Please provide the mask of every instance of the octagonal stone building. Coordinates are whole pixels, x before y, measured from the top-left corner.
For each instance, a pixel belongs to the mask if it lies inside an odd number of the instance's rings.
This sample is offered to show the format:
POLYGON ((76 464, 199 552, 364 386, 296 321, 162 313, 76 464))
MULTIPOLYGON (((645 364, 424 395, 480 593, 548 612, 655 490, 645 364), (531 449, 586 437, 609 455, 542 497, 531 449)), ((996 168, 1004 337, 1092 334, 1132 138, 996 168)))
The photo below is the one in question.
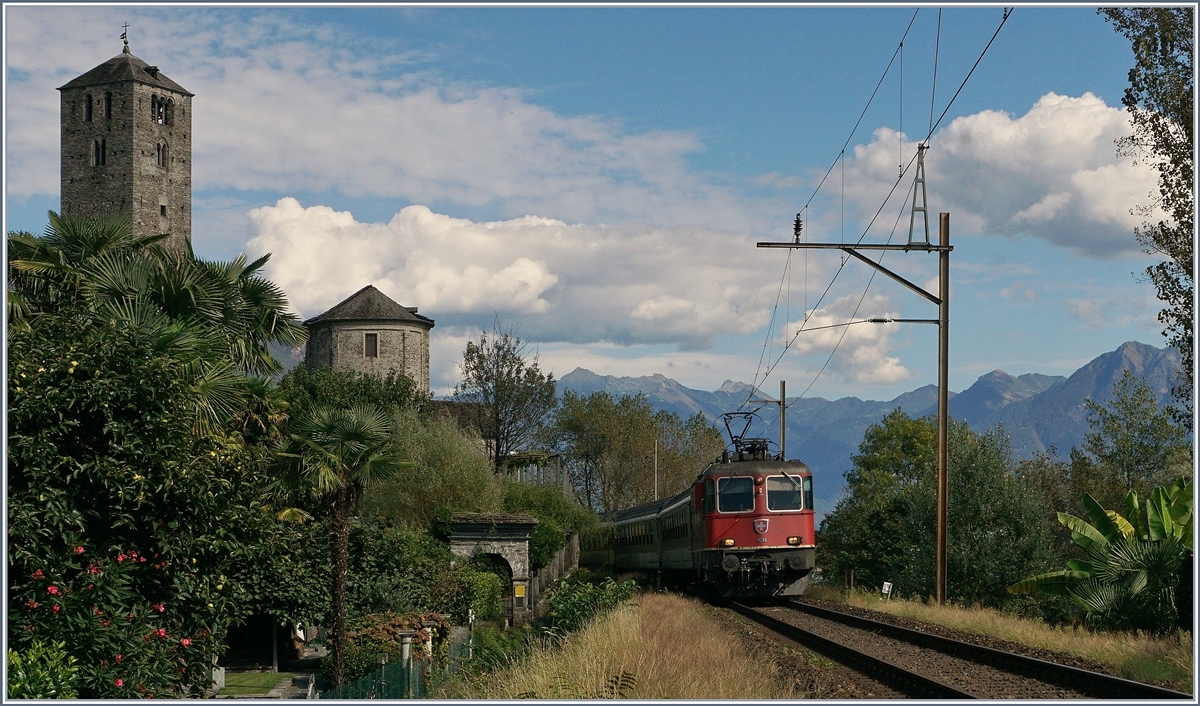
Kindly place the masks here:
POLYGON ((311 369, 323 367, 352 370, 384 376, 391 371, 402 372, 412 378, 423 391, 430 392, 429 332, 435 321, 418 314, 416 307, 404 307, 382 293, 372 285, 368 285, 329 310, 304 322, 309 332, 305 358, 305 366, 311 369))

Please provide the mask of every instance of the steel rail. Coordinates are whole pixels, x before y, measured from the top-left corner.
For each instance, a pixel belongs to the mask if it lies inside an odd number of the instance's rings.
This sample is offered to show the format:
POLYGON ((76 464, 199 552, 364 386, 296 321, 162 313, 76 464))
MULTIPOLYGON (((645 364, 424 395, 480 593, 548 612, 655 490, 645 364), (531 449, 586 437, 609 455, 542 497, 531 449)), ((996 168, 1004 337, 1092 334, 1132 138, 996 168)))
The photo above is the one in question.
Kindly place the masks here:
POLYGON ((1009 672, 1029 677, 1094 698, 1113 699, 1180 699, 1193 700, 1192 695, 1147 684, 970 643, 930 634, 801 602, 790 602, 789 606, 814 616, 831 620, 853 627, 873 631, 882 635, 1009 672))
POLYGON ((795 626, 763 614, 747 606, 735 602, 728 605, 731 609, 749 619, 787 638, 804 645, 830 658, 859 670, 892 688, 914 698, 943 699, 974 699, 978 697, 937 681, 881 660, 795 626))

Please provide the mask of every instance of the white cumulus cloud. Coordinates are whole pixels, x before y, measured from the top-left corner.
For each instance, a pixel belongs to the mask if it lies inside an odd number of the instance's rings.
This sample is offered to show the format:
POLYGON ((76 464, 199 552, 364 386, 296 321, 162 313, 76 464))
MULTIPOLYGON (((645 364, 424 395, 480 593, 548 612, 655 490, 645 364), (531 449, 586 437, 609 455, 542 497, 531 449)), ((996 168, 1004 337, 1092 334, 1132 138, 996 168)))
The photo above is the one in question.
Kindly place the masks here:
POLYGON ((863 323, 841 326, 849 322, 872 318, 893 317, 898 315, 884 295, 873 295, 860 299, 859 295, 850 295, 837 299, 828 305, 808 312, 805 320, 790 322, 784 336, 790 338, 803 328, 792 347, 801 355, 826 355, 834 353, 827 370, 848 381, 874 385, 890 385, 910 378, 913 374, 902 365, 898 357, 890 355, 892 325, 863 323))
MULTIPOLYGON (((1156 187, 1156 172, 1115 154, 1115 140, 1131 132, 1125 109, 1109 106, 1091 92, 1075 98, 1048 92, 1023 117, 990 110, 958 118, 934 136, 926 160, 930 212, 950 211, 953 231, 1005 235, 1028 234, 1084 254, 1108 258, 1138 250, 1131 230, 1143 220, 1130 214, 1131 208, 1149 202, 1148 196, 1156 187)), ((898 143, 905 137, 887 128, 879 128, 869 144, 857 146, 846 167, 847 193, 863 212, 874 212, 895 181, 898 143)), ((893 202, 898 209, 914 173, 910 170, 893 202)), ((905 156, 915 152, 916 144, 905 140, 905 156)), ((936 219, 931 217, 931 226, 936 232, 936 219)))
POLYGON ((649 229, 566 224, 560 220, 531 216, 496 222, 476 222, 436 213, 424 206, 407 206, 386 223, 360 223, 350 213, 321 206, 306 207, 289 197, 250 212, 255 234, 246 245, 252 254, 274 253, 265 272, 288 293, 292 305, 306 318, 317 314, 369 283, 398 301, 454 326, 496 314, 522 319, 527 334, 546 341, 641 343, 672 343, 687 351, 710 348, 719 334, 739 335, 755 331, 766 322, 766 307, 779 284, 761 276, 762 254, 738 236, 714 231, 649 229))

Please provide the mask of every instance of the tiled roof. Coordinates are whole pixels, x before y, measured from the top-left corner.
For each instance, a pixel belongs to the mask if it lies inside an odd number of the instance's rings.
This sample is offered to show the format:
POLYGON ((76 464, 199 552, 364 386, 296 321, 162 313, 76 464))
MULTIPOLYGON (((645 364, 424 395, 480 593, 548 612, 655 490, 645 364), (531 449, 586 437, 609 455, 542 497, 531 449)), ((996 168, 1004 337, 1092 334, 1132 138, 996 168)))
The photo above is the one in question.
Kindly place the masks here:
POLYGON ((156 68, 125 51, 62 86, 58 90, 132 80, 190 96, 194 95, 167 77, 156 68))
POLYGON ((431 328, 434 324, 433 320, 417 314, 417 309, 402 306, 382 293, 372 285, 368 285, 327 311, 304 322, 307 325, 336 321, 359 320, 388 321, 407 321, 421 324, 431 328))

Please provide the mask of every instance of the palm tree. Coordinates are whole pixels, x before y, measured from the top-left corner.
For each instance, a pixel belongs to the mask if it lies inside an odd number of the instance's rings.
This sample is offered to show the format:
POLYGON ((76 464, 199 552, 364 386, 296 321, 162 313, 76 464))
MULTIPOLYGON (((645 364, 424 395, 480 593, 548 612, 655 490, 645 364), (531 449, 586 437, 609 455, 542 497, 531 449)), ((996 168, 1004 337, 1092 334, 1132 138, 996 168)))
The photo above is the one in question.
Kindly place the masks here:
POLYGON ((1166 631, 1176 622, 1175 588, 1181 563, 1192 549, 1193 505, 1191 480, 1179 479, 1170 488, 1155 488, 1142 509, 1135 493, 1131 491, 1126 497, 1122 514, 1104 508, 1088 493, 1082 501, 1091 522, 1065 513, 1058 513, 1059 522, 1070 529, 1073 541, 1083 549, 1086 558, 1068 560, 1066 569, 1029 577, 1008 587, 1010 593, 1066 595, 1083 608, 1095 623, 1114 628, 1166 631))
POLYGON ((130 323, 153 333, 161 351, 182 361, 201 400, 196 412, 198 426, 228 422, 249 393, 246 375, 266 375, 280 372, 281 367, 268 350, 268 344, 294 346, 304 341, 306 334, 295 315, 287 312, 287 299, 278 287, 259 274, 269 254, 249 264, 243 254, 228 262, 200 260, 189 249, 179 254, 158 246, 164 236, 134 237, 127 212, 103 218, 61 216, 50 211, 46 234, 12 233, 9 237, 9 321, 25 327, 39 314, 67 310, 100 323, 130 323))
POLYGON ((365 488, 390 477, 409 464, 401 459, 394 443, 394 420, 373 405, 360 405, 345 410, 319 404, 301 417, 292 421, 289 447, 278 454, 286 470, 280 486, 307 492, 327 506, 330 513, 332 584, 333 686, 341 685, 344 676, 346 647, 345 636, 349 526, 365 488))

